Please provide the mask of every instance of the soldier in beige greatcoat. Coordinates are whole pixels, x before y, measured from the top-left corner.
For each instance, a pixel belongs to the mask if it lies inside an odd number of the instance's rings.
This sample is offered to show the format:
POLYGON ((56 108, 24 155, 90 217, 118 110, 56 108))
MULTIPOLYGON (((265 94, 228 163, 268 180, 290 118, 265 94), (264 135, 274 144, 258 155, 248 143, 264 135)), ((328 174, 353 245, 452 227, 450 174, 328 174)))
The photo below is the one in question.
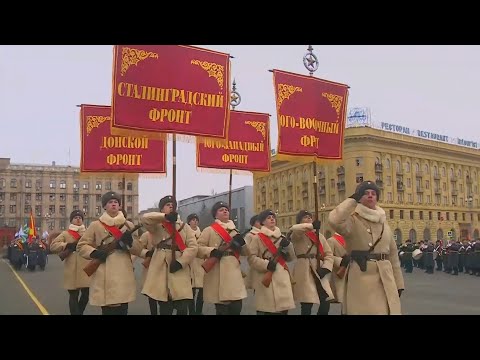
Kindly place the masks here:
POLYGON ((292 226, 290 230, 291 236, 297 259, 293 272, 293 276, 295 283, 293 290, 295 300, 301 304, 301 315, 311 315, 313 304, 320 304, 316 315, 328 315, 330 307, 330 303, 334 298, 330 286, 329 278, 333 265, 333 254, 326 240, 323 235, 319 233, 318 240, 315 230, 320 228, 320 222, 317 220, 313 225, 313 218, 311 213, 305 210, 301 210, 296 217, 297 224, 292 226))
MULTIPOLYGON (((146 231, 141 234, 139 241, 142 247, 142 253, 145 253, 145 258, 149 257, 151 259, 152 254, 153 256, 154 248, 153 241, 151 233, 146 231)), ((141 280, 141 288, 143 288, 146 278, 148 271, 148 266, 144 259, 138 256, 132 256, 132 262, 134 262, 138 259, 141 264, 142 269, 141 280)), ((158 301, 145 295, 147 297, 149 305, 151 315, 158 315, 158 301)))
POLYGON ((247 294, 240 265, 239 255, 247 256, 249 253, 245 241, 236 228, 234 223, 229 219, 230 215, 229 206, 224 202, 218 202, 213 205, 211 211, 212 215, 215 219, 214 223, 210 226, 204 229, 198 241, 199 248, 198 257, 202 259, 216 258, 218 261, 210 271, 204 275, 204 301, 215 305, 217 315, 240 315, 242 307, 242 300, 246 298, 247 294), (222 251, 218 248, 227 242, 231 244, 227 250, 222 251), (221 234, 228 233, 227 239, 222 238, 221 234))
MULTIPOLYGON (((203 259, 195 257, 190 265, 190 273, 192 281, 193 298, 189 306, 189 315, 202 315, 203 305, 204 304, 203 297, 203 280, 205 272, 202 267, 203 259)), ((197 214, 190 214, 187 218, 187 222, 188 224, 194 232, 197 242, 201 235, 201 231, 199 227, 199 218, 197 214)))
MULTIPOLYGON (((190 265, 197 255, 198 247, 194 232, 187 224, 182 222, 176 210, 176 200, 171 196, 165 196, 160 200, 159 205, 160 212, 152 212, 142 215, 140 220, 151 235, 154 248, 151 254, 151 260, 143 288, 142 293, 158 301, 160 309, 160 315, 172 315, 175 309, 177 315, 188 315, 188 306, 193 297, 192 286, 190 274, 190 265), (172 253, 172 245, 175 251, 172 253)), ((143 250, 141 256, 147 256, 147 251, 143 250)))
POLYGON ((64 260, 64 276, 63 287, 69 292, 69 309, 71 315, 83 315, 85 309, 88 303, 90 279, 83 270, 89 261, 81 257, 76 250, 78 240, 85 232, 85 226, 83 225, 84 215, 80 210, 74 210, 70 215, 70 224, 68 230, 61 233, 50 243, 50 252, 57 254, 68 249, 71 253, 64 260))
POLYGON ((123 214, 120 210, 121 196, 114 192, 108 192, 102 196, 102 205, 105 211, 98 220, 91 223, 77 244, 77 250, 83 258, 90 260, 97 259, 102 262, 91 278, 89 300, 91 306, 100 306, 102 310, 102 315, 128 315, 128 303, 135 301, 136 297, 136 283, 132 265, 131 254, 140 255, 141 247, 136 234, 129 232, 135 227, 132 223, 126 220, 123 214), (110 253, 103 249, 101 245, 106 245, 114 241, 114 236, 119 230, 123 234, 117 244, 117 248, 110 253))
POLYGON ((343 299, 344 283, 345 279, 344 275, 345 275, 344 271, 350 262, 350 258, 347 254, 345 241, 342 235, 334 232, 334 235, 326 240, 332 250, 334 260, 333 273, 330 280, 331 287, 336 303, 342 303, 343 299))
POLYGON ((276 216, 274 212, 270 210, 266 210, 259 214, 259 220, 262 225, 260 232, 256 234, 250 243, 249 248, 251 255, 247 258, 252 269, 252 286, 255 291, 255 304, 258 315, 287 315, 289 310, 295 308, 292 286, 292 280, 286 262, 292 261, 295 257, 293 245, 290 241, 282 235, 280 230, 276 225, 276 216), (262 282, 264 278, 270 271, 272 274, 272 280, 268 287, 262 282))
POLYGON ((380 192, 376 184, 371 181, 365 181, 358 185, 355 193, 336 207, 329 215, 329 223, 333 229, 345 238, 347 252, 351 258, 345 277, 345 284, 342 308, 342 313, 348 315, 352 314, 367 315, 388 315, 401 314, 400 296, 404 289, 404 282, 393 234, 386 220, 385 211, 377 205, 380 192))

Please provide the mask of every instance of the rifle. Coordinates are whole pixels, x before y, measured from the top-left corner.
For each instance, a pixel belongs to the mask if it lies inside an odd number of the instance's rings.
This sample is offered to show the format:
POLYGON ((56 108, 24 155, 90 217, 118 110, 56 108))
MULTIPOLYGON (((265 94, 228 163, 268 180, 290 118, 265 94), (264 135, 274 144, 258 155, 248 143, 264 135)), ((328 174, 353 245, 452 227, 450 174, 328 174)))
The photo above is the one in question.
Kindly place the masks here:
MULTIPOLYGON (((206 273, 207 273, 221 260, 216 257, 209 257, 209 258, 205 260, 201 266, 203 267, 206 273)), ((224 242, 218 248, 219 251, 222 252, 229 250, 231 242, 228 243, 224 242)))
MULTIPOLYGON (((266 287, 268 288, 270 285, 272 281, 273 276, 273 272, 269 270, 265 274, 262 280, 262 284, 266 287)), ((278 247, 277 251, 272 260, 277 261, 277 260, 281 254, 280 250, 278 247)), ((289 274, 292 285, 295 284, 295 283, 292 278, 287 264, 284 265, 286 265, 285 269, 289 274)), ((284 260, 286 261, 285 257, 284 260)))
MULTIPOLYGON (((64 250, 57 254, 60 258, 62 262, 63 261, 74 252, 66 247, 64 250)), ((73 243, 73 244, 77 245, 80 239, 73 243)))
MULTIPOLYGON (((84 268, 85 273, 90 277, 98 268, 102 262, 101 260, 97 259, 92 259, 84 268)), ((119 244, 120 240, 121 239, 118 239, 114 238, 114 240, 108 244, 104 246, 101 245, 98 249, 104 250, 105 251, 109 254, 110 254, 117 248, 117 244, 119 244)), ((140 228, 143 226, 141 225, 137 225, 131 230, 127 230, 124 234, 128 232, 132 234, 140 228)), ((106 241, 105 240, 112 236, 113 235, 109 234, 100 242, 106 241)))

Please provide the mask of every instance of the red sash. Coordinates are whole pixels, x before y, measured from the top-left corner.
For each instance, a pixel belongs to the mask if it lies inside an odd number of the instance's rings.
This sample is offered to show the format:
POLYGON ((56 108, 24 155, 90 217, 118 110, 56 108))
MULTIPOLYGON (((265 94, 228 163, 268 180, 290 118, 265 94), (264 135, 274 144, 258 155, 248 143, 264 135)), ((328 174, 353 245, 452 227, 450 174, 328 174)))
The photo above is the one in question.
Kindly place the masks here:
POLYGON ((337 233, 336 232, 333 236, 340 244, 341 246, 345 248, 345 241, 342 235, 341 235, 337 233))
MULTIPOLYGON (((175 242, 177 246, 180 251, 184 251, 186 248, 186 246, 179 232, 177 230, 175 233, 175 242)), ((163 221, 165 222, 162 222, 163 227, 166 229, 170 236, 172 235, 174 229, 173 228, 173 224, 169 222, 163 221)))
POLYGON ((318 248, 322 257, 322 259, 325 255, 324 251, 323 246, 317 237, 315 232, 313 231, 308 231, 310 232, 306 232, 306 234, 310 239, 318 248))
MULTIPOLYGON (((233 239, 232 238, 228 232, 219 224, 215 222, 211 226, 214 231, 227 243, 231 243, 229 242, 233 239)), ((240 255, 238 251, 234 251, 234 254, 238 261, 240 255)))
MULTIPOLYGON (((276 247, 268 236, 262 233, 258 233, 258 235, 262 241, 263 243, 271 253, 275 256, 278 251, 278 248, 276 247)), ((280 264, 286 269, 287 269, 287 265, 284 258, 280 255, 277 259, 280 264)))
POLYGON ((68 232, 77 242, 80 238, 81 237, 79 233, 76 231, 69 229, 68 232))
POLYGON ((118 240, 122 237, 123 233, 120 230, 120 229, 115 226, 110 226, 100 221, 100 222, 111 235, 113 235, 116 240, 118 240))

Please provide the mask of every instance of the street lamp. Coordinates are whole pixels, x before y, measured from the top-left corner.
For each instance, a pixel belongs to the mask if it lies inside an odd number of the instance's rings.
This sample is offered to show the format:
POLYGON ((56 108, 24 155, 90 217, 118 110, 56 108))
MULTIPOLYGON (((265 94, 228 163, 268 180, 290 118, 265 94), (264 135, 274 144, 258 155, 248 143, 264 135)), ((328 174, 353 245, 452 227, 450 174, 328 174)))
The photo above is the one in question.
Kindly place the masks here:
POLYGON ((54 219, 52 219, 52 214, 48 212, 44 216, 46 224, 46 226, 49 230, 53 230, 54 227, 53 226, 54 219))

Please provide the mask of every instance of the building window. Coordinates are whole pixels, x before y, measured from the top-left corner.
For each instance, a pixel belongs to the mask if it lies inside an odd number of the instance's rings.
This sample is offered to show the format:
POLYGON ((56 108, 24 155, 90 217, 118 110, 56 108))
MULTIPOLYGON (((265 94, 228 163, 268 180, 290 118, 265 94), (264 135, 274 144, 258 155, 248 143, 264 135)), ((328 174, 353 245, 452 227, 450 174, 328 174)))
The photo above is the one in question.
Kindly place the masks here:
POLYGON ((111 184, 111 182, 106 182, 105 185, 105 190, 106 190, 110 191, 112 187, 111 184))
POLYGON ((445 178, 446 174, 446 168, 444 167, 442 167, 442 176, 444 176, 445 178))
POLYGON ((132 206, 128 206, 127 209, 127 215, 130 217, 132 217, 133 213, 133 208, 132 206))
POLYGON ((410 219, 413 220, 414 218, 414 211, 411 210, 410 213, 410 219))
POLYGON ((4 205, 0 205, 0 216, 3 216, 5 207, 4 205))
POLYGON ((441 212, 437 212, 437 220, 441 220, 441 212))
POLYGON ((65 216, 66 216, 66 206, 64 205, 60 205, 59 209, 60 215, 65 216))
POLYGON ((389 211, 390 219, 394 219, 394 210, 391 210, 389 211))
POLYGON ((2 192, 0 194, 0 201, 4 201, 5 199, 5 194, 6 193, 2 192))
POLYGON ((59 227, 60 225, 60 230, 65 230, 66 228, 66 221, 67 220, 64 219, 60 220, 60 224, 59 227))
POLYGON ((429 168, 428 164, 425 164, 424 169, 425 169, 425 173, 428 174, 429 174, 429 168))
POLYGON ((60 201, 65 202, 66 200, 66 194, 60 194, 60 201))
POLYGON ((6 183, 5 179, 1 178, 3 179, 0 179, 0 189, 2 189, 6 187, 6 183))
POLYGON ((446 191, 447 189, 447 187, 446 182, 443 182, 442 187, 443 191, 446 191))
POLYGON ((51 201, 55 201, 55 194, 53 193, 52 192, 49 196, 49 200, 51 201))
POLYGON ((446 220, 449 221, 450 219, 449 212, 446 212, 446 220))
POLYGON ((27 193, 26 195, 25 193, 25 200, 30 201, 31 199, 31 193, 27 193))
POLYGON ((419 211, 419 219, 422 220, 423 220, 423 211, 419 211))
POLYGON ((427 180, 425 182, 425 188, 428 189, 430 188, 430 182, 431 181, 427 180))
POLYGON ((399 160, 397 160, 396 163, 396 172, 399 173, 402 171, 401 164, 399 160))
POLYGON ((357 167, 362 166, 363 162, 362 158, 356 158, 355 163, 357 167))
POLYGON ((100 216, 102 212, 102 207, 100 206, 96 206, 96 216, 100 216))
POLYGON ((16 188, 17 186, 17 180, 15 179, 11 179, 10 186, 12 188, 16 188))
POLYGON ((404 219, 404 210, 400 210, 400 219, 404 219))
POLYGON ((88 190, 89 188, 89 183, 88 182, 84 182, 83 184, 83 188, 84 190, 88 190))
POLYGON ((31 206, 29 205, 25 205, 24 208, 24 212, 25 214, 29 214, 31 211, 31 206))
POLYGON ((88 214, 88 206, 84 206, 83 208, 83 212, 85 215, 88 214))
POLYGON ((101 195, 97 194, 96 197, 96 202, 101 202, 101 195))
POLYGON ((448 201, 447 196, 444 196, 443 199, 443 204, 446 205, 448 204, 448 201))
POLYGON ((393 202, 392 192, 388 192, 387 195, 387 200, 391 202, 392 200, 393 202))
POLYGON ((417 202, 419 203, 423 203, 423 196, 422 194, 418 194, 417 197, 417 202))
POLYGON ((433 170, 434 176, 438 176, 438 169, 436 165, 433 167, 433 170))
POLYGON ((16 197, 16 193, 10 193, 10 201, 16 201, 17 195, 16 197))
POLYGON ((391 176, 387 176, 386 179, 387 186, 391 186, 392 180, 391 182, 392 178, 391 176))
POLYGON ((465 213, 462 213, 462 221, 464 221, 465 223, 466 219, 465 213))
POLYGON ((51 214, 55 214, 55 205, 49 205, 49 213, 51 214))
POLYGON ((390 159, 387 158, 385 161, 386 161, 385 164, 386 164, 386 168, 389 169, 390 169, 391 163, 390 164, 390 159))
POLYGON ((454 216, 454 221, 458 221, 458 215, 455 211, 454 216))
POLYGON ((55 180, 50 180, 49 187, 50 189, 54 189, 56 188, 56 184, 55 180))
POLYGON ((15 214, 16 212, 16 205, 10 205, 10 213, 11 213, 15 214))
POLYGON ((88 202, 89 198, 89 195, 88 194, 84 194, 83 196, 83 200, 86 202, 88 202))
POLYGON ((127 198, 127 202, 132 202, 133 196, 132 195, 128 195, 127 198))
POLYGON ((415 165, 415 172, 418 173, 420 172, 420 166, 417 162, 415 165))
POLYGON ((123 182, 118 182, 117 187, 118 190, 123 190, 123 182))
POLYGON ((30 188, 32 187, 32 183, 30 179, 27 179, 25 183, 25 188, 30 188))
POLYGON ((38 216, 42 216, 42 206, 40 205, 36 205, 35 208, 35 215, 38 216))
POLYGON ((97 182, 95 188, 97 190, 102 190, 102 186, 101 182, 97 182))
POLYGON ((78 202, 79 200, 79 194, 74 194, 73 197, 73 201, 78 202))
POLYGON ((430 204, 431 204, 431 195, 427 195, 427 203, 430 204))
POLYGON ((364 181, 363 174, 357 174, 356 179, 356 183, 358 184, 364 181))
POLYGON ((405 167, 405 169, 407 173, 410 172, 411 168, 410 170, 410 162, 406 162, 405 167))
POLYGON ((127 190, 132 191, 133 189, 133 185, 130 181, 128 184, 127 182, 127 190))
POLYGON ((432 211, 429 211, 429 220, 432 220, 432 211))
POLYGON ((66 182, 65 180, 61 180, 60 183, 60 189, 66 189, 66 182))
POLYGON ((75 189, 79 189, 79 181, 75 181, 73 185, 74 190, 75 189))
POLYGON ((74 205, 73 208, 74 212, 75 211, 79 210, 79 206, 78 205, 74 205))
POLYGON ((411 203, 413 202, 413 195, 412 194, 408 194, 408 202, 411 203))
POLYGON ((407 178, 406 181, 407 179, 407 187, 410 188, 411 186, 411 178, 407 178))

